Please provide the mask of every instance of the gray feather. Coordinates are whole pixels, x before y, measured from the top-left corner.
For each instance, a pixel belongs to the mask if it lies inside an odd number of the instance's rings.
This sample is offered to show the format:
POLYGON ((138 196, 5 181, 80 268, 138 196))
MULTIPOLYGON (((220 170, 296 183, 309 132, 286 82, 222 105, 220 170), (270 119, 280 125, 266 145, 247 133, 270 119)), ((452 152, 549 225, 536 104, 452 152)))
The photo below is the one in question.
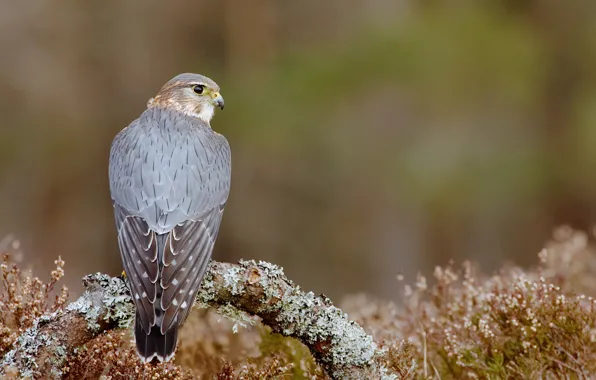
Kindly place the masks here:
POLYGON ((216 133, 205 123, 177 112, 153 106, 117 135, 111 147, 109 172, 110 186, 115 212, 119 246, 142 328, 148 334, 153 326, 160 326, 161 335, 184 322, 192 305, 210 259, 230 188, 231 160, 229 145, 224 137, 216 133))

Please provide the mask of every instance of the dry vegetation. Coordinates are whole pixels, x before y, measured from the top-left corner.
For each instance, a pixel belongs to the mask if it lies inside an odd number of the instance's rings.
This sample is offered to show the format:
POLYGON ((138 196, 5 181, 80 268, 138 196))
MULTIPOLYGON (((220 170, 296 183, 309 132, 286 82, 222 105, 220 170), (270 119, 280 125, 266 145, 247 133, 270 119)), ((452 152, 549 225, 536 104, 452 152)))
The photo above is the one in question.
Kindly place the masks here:
POLYGON ((32 326, 36 319, 46 313, 51 313, 65 306, 68 299, 68 290, 64 285, 57 294, 54 290, 55 285, 64 275, 63 267, 65 263, 60 257, 55 261, 56 269, 51 272, 49 281, 45 283, 38 278, 24 273, 14 264, 9 263, 9 255, 4 255, 0 267, 2 277, 0 291, 0 355, 4 356, 12 347, 19 335, 32 326))
MULTIPOLYGON (((376 358, 399 379, 430 378, 452 379, 503 378, 526 379, 541 378, 591 378, 596 370, 596 299, 596 256, 587 234, 562 227, 539 255, 539 262, 535 269, 525 270, 508 265, 492 276, 482 273, 469 262, 457 267, 436 268, 433 281, 420 277, 413 286, 405 285, 404 301, 398 305, 360 295, 349 297, 342 304, 343 309, 373 335, 378 344, 385 348, 383 356, 376 358)), ((269 333, 270 329, 259 324, 233 333, 233 323, 210 311, 201 310, 194 313, 184 327, 175 363, 160 365, 143 365, 138 362, 128 330, 112 330, 102 334, 71 354, 63 371, 69 379, 93 378, 126 379, 137 377, 163 379, 215 378, 220 379, 262 379, 266 378, 321 379, 327 378, 306 347, 296 340, 269 333)), ((2 267, 1 310, 0 315, 1 351, 3 355, 10 350, 17 337, 38 317, 65 306, 66 289, 55 295, 54 286, 63 275, 63 261, 58 260, 47 284, 22 272, 5 257, 2 267)))
MULTIPOLYGON (((406 351, 416 361, 415 378, 465 379, 532 379, 595 378, 596 371, 596 315, 594 295, 596 295, 596 256, 586 234, 565 228, 555 231, 554 237, 538 255, 540 262, 536 268, 527 270, 508 265, 492 276, 483 275, 472 263, 464 263, 460 269, 436 267, 432 284, 420 275, 414 286, 405 285, 403 305, 398 306, 368 300, 362 296, 349 298, 342 307, 356 320, 368 327, 377 340, 394 346, 403 337, 411 344, 406 351)), ((397 365, 393 369, 404 368, 403 357, 391 349, 388 354, 397 365)))

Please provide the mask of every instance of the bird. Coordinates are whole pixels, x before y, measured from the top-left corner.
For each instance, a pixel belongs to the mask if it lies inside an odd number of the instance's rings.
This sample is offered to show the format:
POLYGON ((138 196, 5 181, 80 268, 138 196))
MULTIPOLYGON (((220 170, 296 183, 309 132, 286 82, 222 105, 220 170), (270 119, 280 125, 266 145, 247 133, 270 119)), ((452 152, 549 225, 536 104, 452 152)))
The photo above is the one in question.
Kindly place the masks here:
POLYGON ((136 308, 134 330, 136 350, 142 362, 152 362, 156 357, 159 362, 170 361, 175 353, 179 330, 189 314, 210 260, 230 190, 231 170, 231 153, 229 144, 225 137, 212 129, 210 124, 216 108, 224 109, 224 101, 218 85, 208 77, 199 74, 183 73, 169 80, 148 103, 144 112, 116 135, 111 145, 109 163, 109 183, 115 218, 118 244, 130 292, 136 308))

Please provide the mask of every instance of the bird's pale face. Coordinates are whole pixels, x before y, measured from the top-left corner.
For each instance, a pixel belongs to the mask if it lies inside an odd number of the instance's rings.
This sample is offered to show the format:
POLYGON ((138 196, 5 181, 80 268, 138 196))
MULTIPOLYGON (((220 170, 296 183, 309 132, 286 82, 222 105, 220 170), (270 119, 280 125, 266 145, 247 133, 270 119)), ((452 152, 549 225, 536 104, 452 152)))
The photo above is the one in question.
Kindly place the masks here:
POLYGON ((164 85, 157 95, 148 102, 148 107, 159 106, 176 110, 184 113, 190 116, 198 118, 209 124, 214 114, 215 107, 224 108, 224 99, 220 94, 219 86, 212 80, 204 76, 196 74, 182 74, 174 78, 164 85))

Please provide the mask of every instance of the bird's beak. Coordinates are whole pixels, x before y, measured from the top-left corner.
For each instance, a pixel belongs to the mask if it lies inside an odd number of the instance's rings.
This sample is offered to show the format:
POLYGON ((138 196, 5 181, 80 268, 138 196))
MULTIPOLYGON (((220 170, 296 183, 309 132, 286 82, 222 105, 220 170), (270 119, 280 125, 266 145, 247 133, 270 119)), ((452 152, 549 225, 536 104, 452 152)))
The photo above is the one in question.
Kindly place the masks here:
POLYGON ((212 94, 212 99, 214 106, 218 107, 223 110, 224 108, 224 100, 222 96, 221 96, 219 92, 216 92, 212 94))

